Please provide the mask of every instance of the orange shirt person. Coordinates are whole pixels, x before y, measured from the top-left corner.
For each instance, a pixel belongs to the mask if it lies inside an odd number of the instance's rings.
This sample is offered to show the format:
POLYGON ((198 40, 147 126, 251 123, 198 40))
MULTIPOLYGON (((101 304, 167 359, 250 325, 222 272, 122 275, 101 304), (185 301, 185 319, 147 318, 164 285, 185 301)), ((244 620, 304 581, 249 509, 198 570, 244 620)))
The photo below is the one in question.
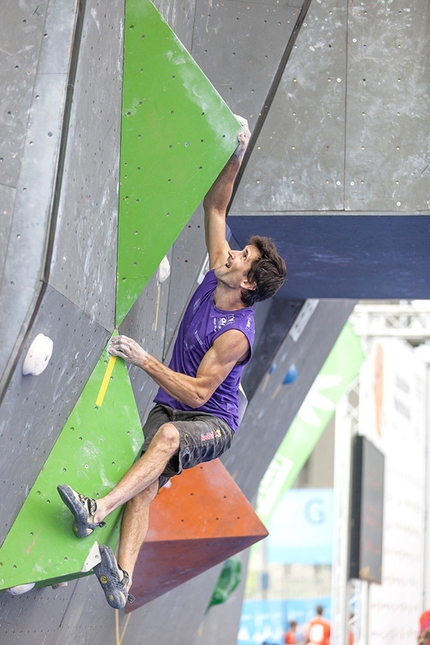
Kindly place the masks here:
POLYGON ((290 621, 290 628, 286 634, 285 635, 285 639, 284 641, 286 645, 291 645, 297 644, 296 634, 297 626, 297 622, 295 621, 290 621))
POLYGON ((316 616, 309 622, 307 634, 307 639, 306 643, 310 645, 330 645, 330 623, 322 616, 323 612, 323 607, 319 604, 316 608, 316 616))

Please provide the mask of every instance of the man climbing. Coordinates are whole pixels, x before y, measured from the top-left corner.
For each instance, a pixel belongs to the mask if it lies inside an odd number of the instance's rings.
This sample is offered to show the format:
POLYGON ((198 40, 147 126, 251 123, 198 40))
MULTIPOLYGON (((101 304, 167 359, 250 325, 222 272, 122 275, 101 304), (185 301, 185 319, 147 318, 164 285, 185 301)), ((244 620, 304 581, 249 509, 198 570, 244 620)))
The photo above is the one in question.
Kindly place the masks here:
POLYGON ((115 608, 123 608, 128 600, 136 560, 147 533, 150 506, 160 488, 173 476, 202 462, 217 458, 229 448, 238 426, 238 387, 243 368, 250 361, 254 332, 253 303, 273 296, 285 280, 286 270, 284 262, 268 238, 253 236, 242 251, 231 250, 226 238, 226 213, 235 180, 248 144, 250 134, 247 122, 242 120, 245 132, 239 132, 239 145, 204 199, 206 245, 208 250, 210 270, 193 295, 183 317, 173 351, 172 359, 168 367, 149 354, 135 341, 123 335, 111 338, 109 352, 142 369, 160 386, 143 429, 144 437, 142 455, 109 493, 96 501, 74 491, 67 485, 58 486, 59 494, 74 516, 74 532, 79 537, 84 537, 103 524, 106 516, 117 508, 125 504, 120 533, 118 560, 107 546, 100 545, 101 562, 93 568, 110 605, 115 608))

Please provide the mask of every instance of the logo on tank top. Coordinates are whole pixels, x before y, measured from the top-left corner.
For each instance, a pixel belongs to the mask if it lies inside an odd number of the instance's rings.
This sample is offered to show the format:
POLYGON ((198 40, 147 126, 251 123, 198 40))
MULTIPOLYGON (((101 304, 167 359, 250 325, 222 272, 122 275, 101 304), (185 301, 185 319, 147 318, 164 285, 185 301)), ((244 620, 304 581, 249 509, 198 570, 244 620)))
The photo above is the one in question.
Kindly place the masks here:
POLYGON ((203 347, 203 342, 199 335, 197 330, 195 330, 194 333, 195 338, 199 345, 203 347))
POLYGON ((214 332, 218 331, 227 325, 231 324, 234 322, 235 318, 234 314, 230 314, 227 316, 219 316, 214 318, 214 332))

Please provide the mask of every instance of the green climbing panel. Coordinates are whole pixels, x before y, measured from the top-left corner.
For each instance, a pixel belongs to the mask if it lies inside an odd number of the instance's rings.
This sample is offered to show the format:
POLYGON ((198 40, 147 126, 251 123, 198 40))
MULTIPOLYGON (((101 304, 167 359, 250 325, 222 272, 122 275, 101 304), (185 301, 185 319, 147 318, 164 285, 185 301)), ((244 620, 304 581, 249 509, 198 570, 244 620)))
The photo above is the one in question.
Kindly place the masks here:
POLYGON ((134 461, 141 448, 143 437, 140 421, 126 367, 122 360, 116 359, 109 382, 105 379, 109 358, 105 350, 28 496, 18 516, 0 550, 0 590, 32 582, 46 584, 79 577, 89 572, 99 556, 97 542, 114 547, 118 538, 120 514, 120 508, 106 518, 106 527, 97 529, 88 538, 78 539, 72 531, 73 516, 61 500, 56 489, 58 484, 66 483, 79 492, 96 498, 105 494, 115 485, 134 461), (104 379, 108 384, 103 400, 98 396, 104 379))
POLYGON ((116 323, 120 324, 146 284, 236 147, 240 126, 230 110, 153 5, 150 0, 127 0, 126 4, 120 190, 118 256, 118 273, 116 323))

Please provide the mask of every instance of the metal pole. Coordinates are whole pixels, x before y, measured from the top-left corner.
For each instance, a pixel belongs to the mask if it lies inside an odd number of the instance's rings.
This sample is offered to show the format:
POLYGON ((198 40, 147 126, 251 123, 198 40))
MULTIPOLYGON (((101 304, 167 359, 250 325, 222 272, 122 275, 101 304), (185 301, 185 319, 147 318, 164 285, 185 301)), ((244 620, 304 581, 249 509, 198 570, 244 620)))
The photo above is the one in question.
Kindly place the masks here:
POLYGON ((360 595, 360 640, 359 645, 368 645, 369 639, 369 597, 370 583, 366 581, 360 581, 361 592, 360 595))
POLYGON ((428 360, 426 367, 426 376, 425 380, 426 396, 426 403, 425 424, 426 428, 425 435, 425 457, 426 461, 425 466, 425 508, 423 544, 424 563, 423 570, 423 611, 430 607, 430 516, 430 486, 429 463, 430 437, 430 360, 428 360))
POLYGON ((332 618, 331 645, 345 645, 348 641, 347 633, 348 627, 349 605, 347 592, 349 536, 351 461, 351 443, 352 425, 350 416, 348 412, 348 402, 346 394, 337 405, 335 416, 334 484, 334 510, 332 574, 332 618))

